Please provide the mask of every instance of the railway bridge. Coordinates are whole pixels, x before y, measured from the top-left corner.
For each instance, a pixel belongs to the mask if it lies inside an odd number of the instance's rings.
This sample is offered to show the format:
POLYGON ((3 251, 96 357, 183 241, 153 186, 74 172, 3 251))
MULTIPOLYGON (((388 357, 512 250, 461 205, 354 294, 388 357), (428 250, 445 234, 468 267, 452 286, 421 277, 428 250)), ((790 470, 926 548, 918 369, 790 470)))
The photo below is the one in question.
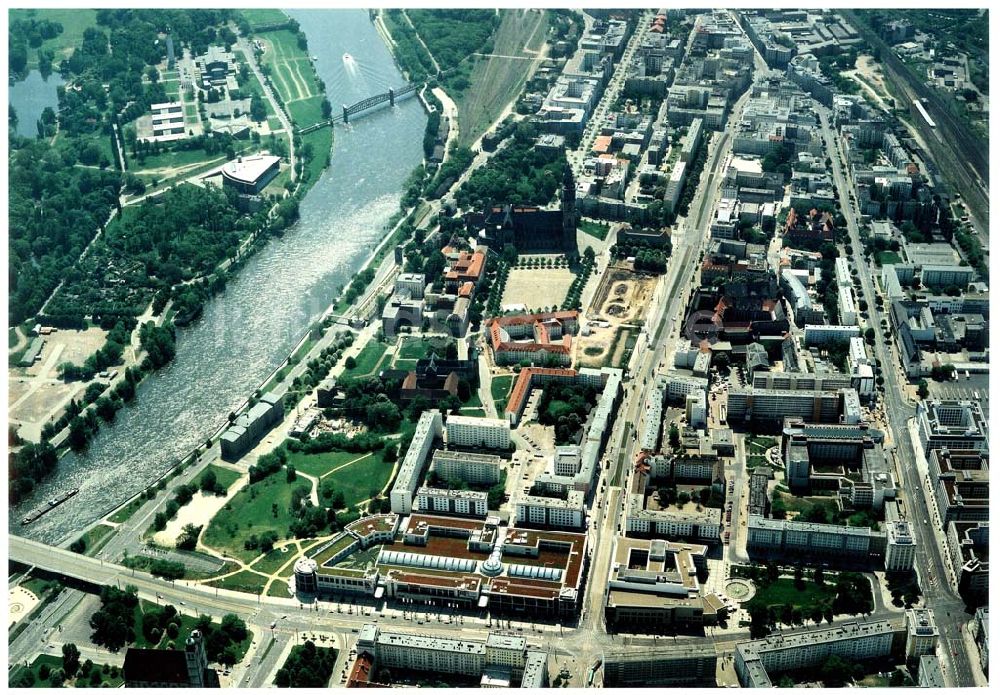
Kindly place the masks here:
POLYGON ((310 133, 325 127, 331 126, 341 123, 348 123, 365 113, 384 104, 394 107, 398 100, 410 96, 416 92, 420 85, 409 84, 400 88, 389 88, 387 92, 367 97, 349 105, 343 105, 341 114, 334 116, 329 119, 301 128, 297 131, 300 135, 310 133))

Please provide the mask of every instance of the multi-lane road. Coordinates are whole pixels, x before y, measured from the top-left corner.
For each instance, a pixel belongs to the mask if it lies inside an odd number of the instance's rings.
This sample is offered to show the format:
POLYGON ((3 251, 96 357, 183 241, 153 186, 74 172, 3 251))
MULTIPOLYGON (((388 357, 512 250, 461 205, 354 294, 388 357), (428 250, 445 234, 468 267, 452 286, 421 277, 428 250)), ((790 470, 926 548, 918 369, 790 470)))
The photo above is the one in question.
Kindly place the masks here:
MULTIPOLYGON (((884 378, 884 403, 887 424, 894 434, 895 454, 903 495, 917 542, 917 556, 914 564, 926 604, 934 613, 940 632, 946 678, 955 686, 970 686, 974 684, 969 657, 965 650, 961 632, 968 620, 963 601, 952 591, 944 552, 927 521, 931 517, 922 490, 922 481, 910 437, 906 436, 908 420, 914 415, 914 409, 903 396, 904 383, 896 366, 891 346, 887 345, 882 330, 876 330, 875 354, 884 378)), ((830 126, 828 110, 817 104, 822 134, 832 166, 833 177, 839 193, 840 207, 846 221, 855 261, 859 269, 863 296, 869 307, 876 307, 873 273, 868 273, 855 212, 850 202, 850 189, 844 171, 846 158, 838 145, 836 131, 830 126)))

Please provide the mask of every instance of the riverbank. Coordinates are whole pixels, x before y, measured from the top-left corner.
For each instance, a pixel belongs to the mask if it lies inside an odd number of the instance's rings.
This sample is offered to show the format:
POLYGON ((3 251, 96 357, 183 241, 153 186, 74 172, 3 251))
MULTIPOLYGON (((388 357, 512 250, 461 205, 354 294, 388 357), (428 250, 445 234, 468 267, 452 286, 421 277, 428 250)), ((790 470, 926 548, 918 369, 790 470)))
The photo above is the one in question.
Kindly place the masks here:
MULTIPOLYGON (((133 404, 118 413, 118 423, 95 436, 84 457, 69 452, 61 462, 58 474, 34 492, 41 499, 72 485, 82 487, 78 500, 24 530, 27 537, 51 543, 93 523, 112 500, 134 499, 149 481, 159 479, 203 449, 210 428, 213 441, 228 424, 228 414, 244 407, 247 397, 286 365, 290 353, 299 356, 290 377, 305 373, 310 330, 361 267, 376 268, 407 230, 398 192, 406 183, 406 173, 421 162, 420 139, 427 118, 418 104, 405 101, 338 130, 327 168, 301 203, 299 222, 246 259, 222 292, 206 303, 201 319, 178 333, 176 359, 152 379, 144 381, 133 404)), ((381 83, 398 84, 401 80, 383 41, 372 41, 376 34, 365 12, 293 11, 289 13, 306 29, 316 58, 313 62, 331 100, 351 103, 370 96, 372 76, 381 83), (341 59, 345 50, 356 58, 350 66, 341 59)))
MULTIPOLYGON (((39 437, 30 440, 52 443, 61 459, 69 447, 80 452, 99 431, 114 425, 118 408, 133 400, 117 387, 127 376, 130 385, 129 394, 133 393, 146 378, 169 364, 174 354, 174 333, 177 328, 185 329, 200 315, 204 304, 224 291, 228 282, 252 256, 297 219, 299 203, 316 183, 329 162, 329 152, 333 139, 332 131, 314 134, 299 161, 295 158, 295 136, 292 124, 279 109, 279 116, 287 143, 289 179, 296 187, 271 206, 264 226, 249 230, 234 257, 222 260, 214 269, 172 287, 165 303, 154 297, 151 306, 160 305, 155 317, 157 326, 171 333, 166 360, 157 360, 148 365, 141 361, 149 352, 144 350, 133 350, 132 360, 113 367, 124 375, 118 382, 109 383, 101 393, 85 402, 80 412, 64 411, 49 416, 47 423, 55 423, 56 429, 45 435, 43 422, 26 434, 39 433, 39 437), (178 293, 186 296, 184 315, 163 312, 178 293), (110 417, 97 417, 103 404, 110 417), (108 411, 107 402, 116 406, 108 411), (312 166, 316 159, 320 167, 312 166)), ((284 47, 283 61, 297 65, 303 61, 307 67, 295 69, 298 76, 307 73, 311 98, 326 101, 326 96, 309 56, 308 48, 295 43, 284 47)), ((275 104, 273 85, 261 75, 254 52, 247 48, 245 39, 240 37, 239 48, 266 98, 275 104)), ((144 319, 152 317, 148 308, 137 320, 129 342, 135 345, 144 319)), ((81 263, 104 228, 102 226, 75 263, 81 263)), ((78 391, 95 383, 96 376, 74 386, 78 391)), ((16 498, 18 505, 31 500, 31 495, 16 498)), ((168 195, 168 185, 155 195, 168 195)))

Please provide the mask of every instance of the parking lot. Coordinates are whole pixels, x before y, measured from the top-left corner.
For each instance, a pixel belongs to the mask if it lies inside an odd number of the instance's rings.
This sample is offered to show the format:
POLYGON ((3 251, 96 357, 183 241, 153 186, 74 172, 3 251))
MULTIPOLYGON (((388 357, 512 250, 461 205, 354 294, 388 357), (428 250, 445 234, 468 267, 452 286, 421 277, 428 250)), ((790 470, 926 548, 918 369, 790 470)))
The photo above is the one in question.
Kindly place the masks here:
POLYGON ((928 379, 928 387, 931 398, 947 400, 975 400, 979 402, 985 416, 989 417, 989 374, 971 374, 967 380, 962 371, 956 381, 938 382, 928 379))

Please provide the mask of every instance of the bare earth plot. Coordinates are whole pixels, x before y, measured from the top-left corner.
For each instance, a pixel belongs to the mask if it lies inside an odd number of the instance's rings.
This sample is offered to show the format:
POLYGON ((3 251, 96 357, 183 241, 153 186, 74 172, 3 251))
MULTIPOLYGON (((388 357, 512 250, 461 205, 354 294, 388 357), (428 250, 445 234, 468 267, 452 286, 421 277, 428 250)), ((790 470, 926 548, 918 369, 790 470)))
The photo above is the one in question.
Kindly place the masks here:
POLYGON ((657 284, 657 277, 640 275, 626 269, 609 266, 597 289, 586 316, 590 335, 577 337, 576 346, 576 363, 582 366, 615 365, 625 348, 625 335, 622 326, 633 326, 635 321, 643 317, 651 300, 657 284))
POLYGON ((492 125, 514 98, 518 96, 544 42, 547 32, 548 22, 544 11, 524 9, 501 10, 502 20, 495 36, 493 52, 489 58, 480 58, 471 72, 469 89, 457 97, 460 127, 459 146, 469 146, 492 125))
POLYGON ((561 305, 574 278, 573 274, 568 268, 550 269, 537 269, 515 268, 510 271, 501 301, 501 305, 516 304, 525 304, 531 312, 555 306, 557 308, 561 305))

